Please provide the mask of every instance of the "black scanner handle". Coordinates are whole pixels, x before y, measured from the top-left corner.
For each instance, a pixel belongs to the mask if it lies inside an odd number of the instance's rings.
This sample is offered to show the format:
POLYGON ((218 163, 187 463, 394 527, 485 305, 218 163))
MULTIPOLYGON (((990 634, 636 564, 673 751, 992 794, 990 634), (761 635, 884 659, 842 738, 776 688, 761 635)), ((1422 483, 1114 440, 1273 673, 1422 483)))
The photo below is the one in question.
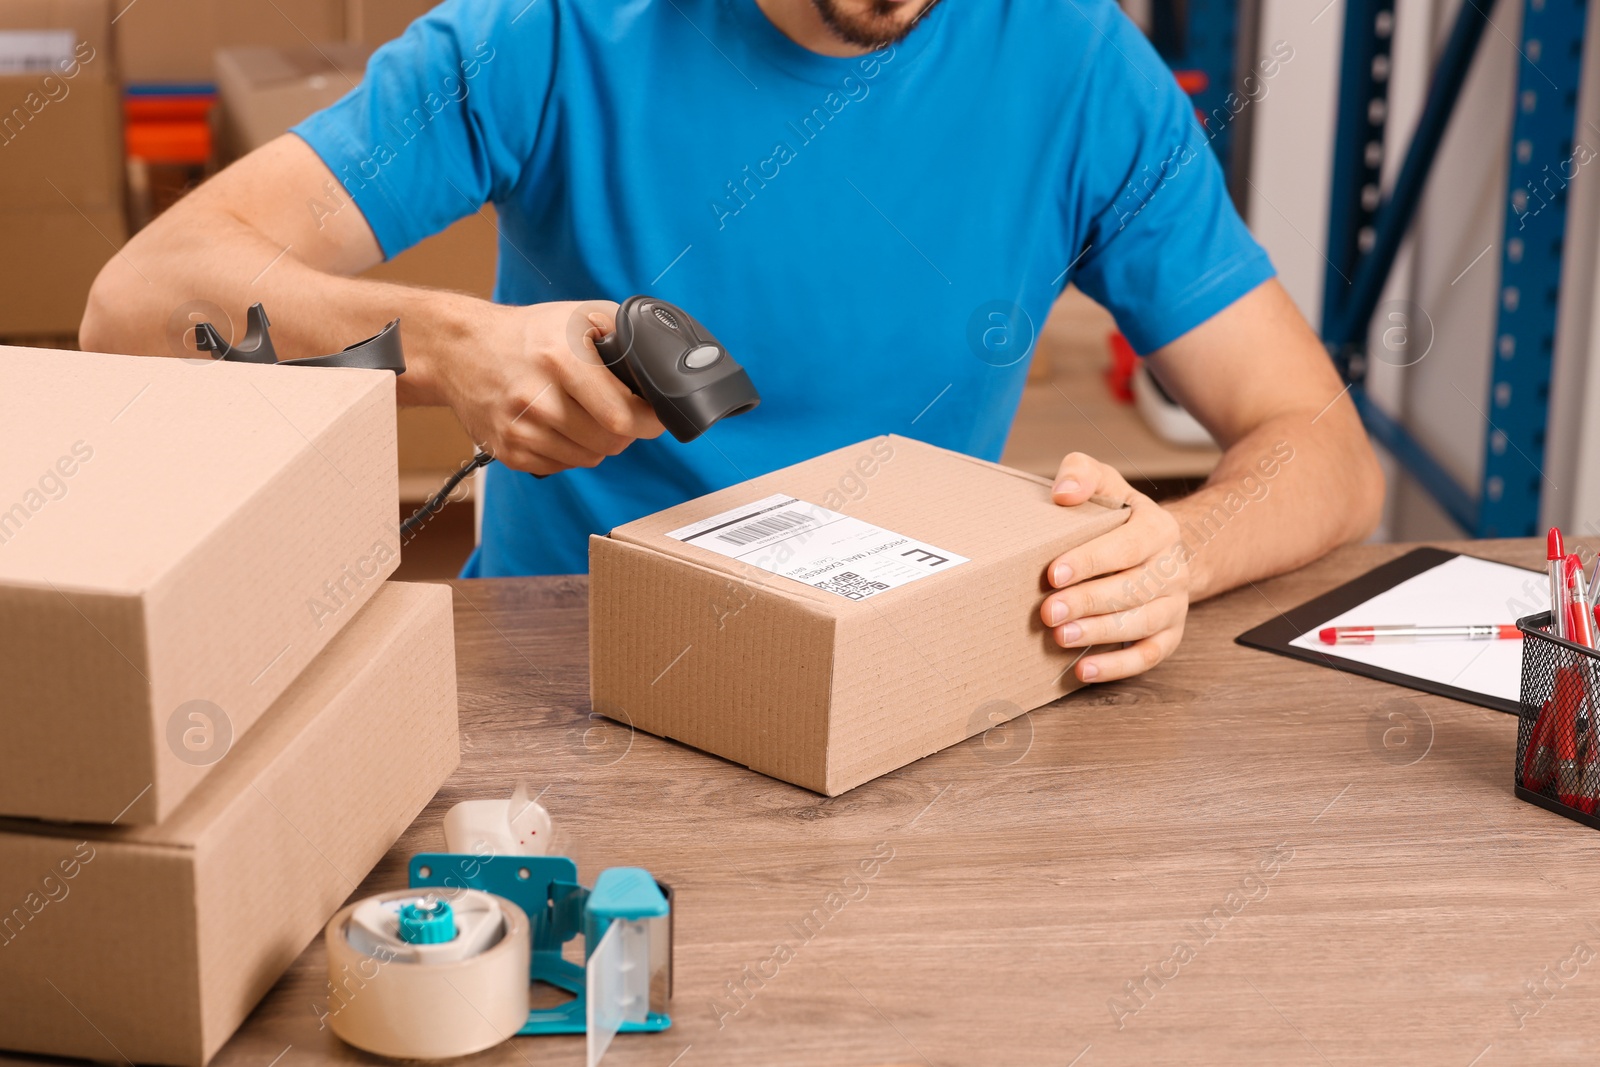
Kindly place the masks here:
POLYGON ((648 402, 669 432, 680 442, 692 442, 718 421, 750 411, 760 404, 760 396, 745 370, 703 325, 675 304, 645 295, 632 295, 619 306, 615 330, 595 341, 603 362, 630 390, 648 402))

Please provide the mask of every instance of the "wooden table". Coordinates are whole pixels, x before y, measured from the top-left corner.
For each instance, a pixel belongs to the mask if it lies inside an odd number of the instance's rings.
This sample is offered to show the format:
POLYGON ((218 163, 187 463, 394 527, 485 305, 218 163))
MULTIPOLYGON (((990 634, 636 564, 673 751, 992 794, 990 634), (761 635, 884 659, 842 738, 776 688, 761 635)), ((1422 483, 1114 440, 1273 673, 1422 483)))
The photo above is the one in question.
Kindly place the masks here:
MULTIPOLYGON (((607 1064, 688 1067, 710 1064, 976 1065, 1231 1064, 1591 1064, 1600 1048, 1600 836, 1512 797, 1513 717, 1235 646, 1236 634, 1403 551, 1403 546, 1366 546, 1195 608, 1178 654, 1144 678, 1090 689, 830 801, 672 743, 588 719, 586 676, 586 582, 579 577, 456 584, 463 748, 462 768, 356 895, 402 886, 407 855, 439 847, 443 810, 466 797, 507 795, 518 777, 534 782, 591 878, 601 865, 642 864, 677 888, 675 1026, 665 1034, 619 1036, 607 1064), (871 879, 846 878, 873 855, 891 856, 871 879), (728 982, 747 986, 748 1000, 730 998, 728 982)), ((222 1067, 292 1067, 365 1058, 317 1027, 325 960, 320 942, 308 949, 214 1063, 222 1067)), ((479 1054, 472 1065, 582 1064, 579 1038, 528 1038, 479 1054)), ((1527 541, 1473 544, 1477 554, 1537 566, 1543 549, 1527 541)))

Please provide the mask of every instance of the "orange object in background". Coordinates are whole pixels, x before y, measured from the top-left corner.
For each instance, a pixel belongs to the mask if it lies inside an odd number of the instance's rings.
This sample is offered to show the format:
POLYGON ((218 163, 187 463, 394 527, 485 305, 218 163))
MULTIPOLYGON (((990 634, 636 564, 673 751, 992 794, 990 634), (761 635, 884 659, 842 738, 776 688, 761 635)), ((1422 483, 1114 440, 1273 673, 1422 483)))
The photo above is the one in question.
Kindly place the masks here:
POLYGON ((203 165, 210 159, 212 151, 212 132, 208 122, 128 122, 125 126, 124 138, 126 155, 130 158, 158 164, 203 165))
POLYGON ((1112 331, 1108 336, 1108 343, 1111 359, 1105 373, 1105 378, 1108 388, 1115 399, 1124 404, 1133 404, 1132 379, 1138 364, 1138 357, 1125 337, 1118 331, 1112 331))
POLYGON ((135 87, 124 94, 123 102, 125 153, 129 159, 137 159, 152 164, 205 166, 212 158, 213 141, 210 114, 217 101, 215 90, 173 86, 135 87))
POLYGON ((123 145, 127 176, 127 205, 130 227, 135 233, 211 173, 215 157, 214 135, 211 117, 219 97, 209 84, 144 84, 128 87, 123 94, 123 145))
POLYGON ((1192 96, 1204 91, 1209 87, 1209 78, 1205 71, 1199 70, 1181 70, 1174 72, 1180 88, 1186 93, 1192 96))
POLYGON ((125 120, 129 122, 166 122, 205 121, 218 100, 214 91, 197 91, 174 87, 169 91, 162 91, 159 87, 147 88, 141 87, 126 93, 123 103, 125 120))

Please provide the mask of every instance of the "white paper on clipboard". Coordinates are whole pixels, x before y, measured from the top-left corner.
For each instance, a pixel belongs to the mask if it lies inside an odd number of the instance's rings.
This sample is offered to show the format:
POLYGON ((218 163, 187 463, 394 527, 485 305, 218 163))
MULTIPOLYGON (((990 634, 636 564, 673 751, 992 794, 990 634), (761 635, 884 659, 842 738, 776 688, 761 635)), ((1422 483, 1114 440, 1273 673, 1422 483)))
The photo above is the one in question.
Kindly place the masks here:
POLYGON ((1521 640, 1453 641, 1331 646, 1320 641, 1317 631, 1329 626, 1414 624, 1425 625, 1510 624, 1520 617, 1549 610, 1549 590, 1544 573, 1466 556, 1456 556, 1379 594, 1352 609, 1321 622, 1291 642, 1294 646, 1415 678, 1513 702, 1520 698, 1521 640))

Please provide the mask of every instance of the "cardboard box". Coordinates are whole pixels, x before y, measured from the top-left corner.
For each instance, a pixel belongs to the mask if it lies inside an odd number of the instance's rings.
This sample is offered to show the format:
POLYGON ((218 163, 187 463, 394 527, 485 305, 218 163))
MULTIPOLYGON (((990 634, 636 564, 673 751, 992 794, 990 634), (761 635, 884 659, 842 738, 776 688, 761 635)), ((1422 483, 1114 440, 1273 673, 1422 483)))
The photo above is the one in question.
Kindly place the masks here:
POLYGON ((451 409, 447 407, 416 407, 400 409, 399 463, 402 470, 435 471, 452 472, 474 455, 475 447, 451 409))
MULTIPOLYGON (((0 77, 0 206, 0 212, 25 225, 28 215, 38 209, 103 210, 119 206, 123 167, 119 91, 115 83, 92 78, 86 66, 77 78, 0 77), (53 99, 42 87, 45 78, 52 78, 53 99)), ((115 251, 102 240, 97 240, 102 262, 115 251)))
POLYGON ((388 583, 312 663, 258 726, 221 759, 217 770, 160 826, 74 828, 7 820, 0 827, 0 1047, 33 1053, 197 1067, 211 1057, 424 807, 459 762, 450 589, 442 586, 388 583))
MULTIPOLYGON (((450 408, 444 407, 401 408, 398 414, 399 465, 400 469, 399 492, 402 505, 419 505, 432 497, 446 479, 474 456, 476 448, 450 408)), ((456 500, 470 499, 476 479, 468 478, 458 487, 456 500)))
MULTIPOLYGON (((116 207, 76 209, 66 204, 58 208, 39 208, 24 212, 0 211, 0 233, 4 233, 5 253, 0 263, 0 337, 51 335, 75 338, 86 306, 88 292, 99 271, 126 239, 122 211, 116 207)), ((9 439, 4 423, 0 421, 0 439, 9 439)), ((0 457, 0 467, 6 467, 5 457, 0 457)))
POLYGON ((0 265, 0 336, 35 334, 76 335, 90 285, 99 270, 127 238, 122 217, 122 155, 119 93, 110 46, 111 14, 108 0, 0 0, 0 232, 5 235, 6 255, 0 265))
POLYGON ((487 300, 493 298, 498 258, 498 232, 495 212, 491 206, 485 206, 479 212, 462 218, 443 231, 429 237, 390 260, 368 271, 364 277, 401 284, 459 291, 487 300))
POLYGON ((116 47, 124 79, 134 83, 207 83, 213 78, 213 54, 220 48, 243 45, 290 46, 339 41, 345 39, 343 0, 139 0, 123 9, 115 24, 116 47))
MULTIPOLYGON (((103 80, 114 80, 110 51, 112 21, 111 0, 0 0, 0 32, 71 29, 74 39, 70 52, 87 66, 94 65, 103 80), (81 52, 75 46, 80 43, 88 46, 88 52, 81 52)), ((61 73, 53 64, 29 65, 28 73, 61 73)), ((18 52, 17 41, 11 41, 3 51, 9 61, 14 63, 18 52)), ((48 51, 52 46, 36 39, 36 43, 21 50, 29 52, 48 51)))
POLYGON ((215 55, 215 72, 221 116, 223 159, 232 161, 275 139, 301 120, 339 100, 363 80, 370 48, 352 44, 332 43, 314 45, 298 42, 293 46, 253 45, 220 49, 215 55))
POLYGON ((0 204, 7 213, 40 208, 107 208, 120 200, 122 163, 119 89, 109 45, 111 12, 108 0, 0 0, 0 204))
POLYGON ((595 711, 654 734, 670 737, 820 793, 835 795, 1059 697, 1079 686, 1069 669, 1074 656, 1055 645, 1039 617, 1046 567, 1058 554, 1126 522, 1127 509, 1091 503, 1066 509, 1051 502, 1049 481, 896 435, 862 442, 629 523, 590 541, 590 638, 592 703, 595 711))
POLYGON ((347 0, 345 20, 349 40, 376 47, 401 35, 409 24, 437 5, 438 0, 347 0))
POLYGON ((0 431, 0 687, 7 704, 5 744, 0 744, 0 814, 98 822, 151 823, 165 816, 212 768, 183 725, 197 700, 236 737, 243 734, 370 596, 398 562, 393 374, 378 371, 293 368, 207 361, 0 348, 0 395, 7 399, 0 431))

